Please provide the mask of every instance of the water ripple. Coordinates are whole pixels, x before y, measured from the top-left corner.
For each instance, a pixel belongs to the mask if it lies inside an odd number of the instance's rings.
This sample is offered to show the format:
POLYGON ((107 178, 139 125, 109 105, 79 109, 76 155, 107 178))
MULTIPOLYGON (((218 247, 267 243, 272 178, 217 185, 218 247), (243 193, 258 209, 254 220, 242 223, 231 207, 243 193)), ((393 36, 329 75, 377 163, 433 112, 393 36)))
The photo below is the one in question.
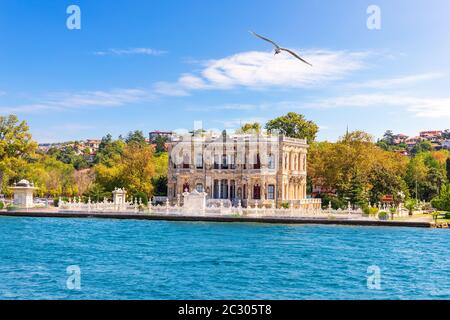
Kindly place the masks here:
POLYGON ((0 299, 450 299, 450 260, 447 247, 450 239, 450 233, 444 230, 393 228, 324 226, 298 226, 247 224, 99 220, 11 218, 0 218, 0 299), (74 291, 66 289, 66 268, 69 264, 81 267, 81 290, 74 291), (367 267, 375 265, 381 269, 381 290, 368 290, 367 285, 367 267))

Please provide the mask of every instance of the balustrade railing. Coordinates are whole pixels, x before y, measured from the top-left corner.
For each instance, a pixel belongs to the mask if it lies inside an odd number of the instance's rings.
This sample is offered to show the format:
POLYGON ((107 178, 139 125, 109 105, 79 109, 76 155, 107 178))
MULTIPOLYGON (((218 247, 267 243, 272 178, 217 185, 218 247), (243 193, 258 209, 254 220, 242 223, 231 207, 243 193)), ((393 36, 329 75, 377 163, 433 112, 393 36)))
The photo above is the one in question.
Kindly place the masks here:
MULTIPOLYGON (((239 202, 237 206, 230 206, 221 202, 210 202, 206 208, 192 211, 188 211, 180 205, 171 205, 167 200, 165 204, 144 206, 140 199, 135 199, 129 202, 118 204, 105 200, 101 202, 93 202, 89 200, 83 203, 79 197, 68 201, 59 200, 58 209, 62 212, 81 212, 104 213, 145 214, 174 215, 191 215, 214 216, 237 216, 260 217, 290 217, 316 219, 354 219, 375 220, 379 219, 378 215, 365 215, 363 211, 359 208, 354 208, 350 206, 346 209, 339 209, 335 210, 330 207, 326 209, 308 207, 302 208, 275 208, 275 203, 269 208, 265 206, 256 204, 252 206, 244 208, 239 202)), ((402 216, 407 215, 407 210, 397 209, 396 216, 402 216)), ((308 203, 315 203, 314 199, 306 199, 308 203)))

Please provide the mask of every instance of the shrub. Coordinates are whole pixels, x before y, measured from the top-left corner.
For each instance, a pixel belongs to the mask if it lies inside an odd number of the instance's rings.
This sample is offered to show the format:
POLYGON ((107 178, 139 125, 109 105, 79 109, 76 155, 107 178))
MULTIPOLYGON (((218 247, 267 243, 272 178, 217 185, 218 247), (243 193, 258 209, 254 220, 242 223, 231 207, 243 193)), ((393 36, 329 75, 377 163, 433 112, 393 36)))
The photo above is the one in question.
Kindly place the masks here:
POLYGON ((2 202, 0 202, 0 210, 4 209, 4 203, 2 202))
POLYGON ((364 206, 363 209, 364 214, 369 215, 376 215, 378 213, 379 209, 375 207, 372 207, 364 206))
POLYGON ((288 202, 284 202, 280 204, 281 208, 288 209, 290 205, 289 204, 288 202))
POLYGON ((435 209, 443 211, 450 211, 450 183, 446 185, 442 186, 441 190, 438 196, 434 198, 431 200, 431 204, 435 209))
POLYGON ((7 206, 7 210, 9 211, 13 211, 19 209, 19 207, 11 204, 7 206))
POLYGON ((445 219, 450 219, 450 212, 446 212, 445 215, 445 219))
POLYGON ((382 211, 378 213, 378 218, 381 220, 388 220, 389 216, 387 212, 383 211, 382 211))

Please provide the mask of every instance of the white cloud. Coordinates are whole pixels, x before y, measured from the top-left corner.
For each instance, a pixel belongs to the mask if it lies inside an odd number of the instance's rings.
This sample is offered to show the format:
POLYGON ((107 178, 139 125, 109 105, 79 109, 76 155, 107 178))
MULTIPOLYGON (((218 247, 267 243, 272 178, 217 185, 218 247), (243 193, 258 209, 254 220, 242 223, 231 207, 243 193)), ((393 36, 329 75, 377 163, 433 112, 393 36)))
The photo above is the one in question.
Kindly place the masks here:
POLYGON ((399 77, 373 80, 365 82, 357 83, 353 83, 349 84, 349 87, 354 88, 364 88, 381 89, 385 89, 414 84, 414 83, 432 80, 438 79, 444 77, 444 74, 435 72, 437 73, 427 73, 411 75, 399 77))
POLYGON ((86 91, 78 93, 60 93, 51 95, 48 101, 49 104, 62 108, 69 108, 91 106, 120 106, 128 103, 137 101, 149 96, 148 93, 142 89, 114 89, 116 90, 104 91, 86 91))
POLYGON ((98 51, 93 53, 96 55, 102 56, 109 55, 117 55, 121 56, 124 55, 141 55, 158 56, 167 53, 166 51, 156 49, 148 48, 130 48, 128 49, 109 49, 105 51, 98 51))
POLYGON ((327 108, 350 107, 361 107, 365 108, 390 107, 402 108, 413 115, 419 117, 433 118, 450 117, 450 98, 420 97, 415 97, 411 95, 399 94, 391 94, 376 93, 372 94, 361 94, 327 98, 303 104, 303 107, 312 108, 327 108))
POLYGON ((266 118, 258 117, 250 117, 252 118, 247 118, 239 119, 239 118, 224 120, 216 120, 213 122, 219 123, 223 128, 230 129, 237 129, 241 127, 243 125, 247 123, 253 123, 257 122, 258 123, 263 124, 268 121, 267 120, 266 118))
POLYGON ((222 105, 212 106, 196 107, 198 106, 192 107, 187 107, 186 110, 189 111, 205 112, 226 111, 251 111, 260 108, 260 106, 255 104, 226 104, 222 105))
POLYGON ((220 89, 224 90, 239 87, 258 89, 271 87, 284 88, 304 88, 321 86, 329 82, 341 79, 353 72, 364 68, 364 61, 369 53, 365 52, 332 51, 320 50, 312 50, 304 53, 304 58, 312 63, 313 67, 308 66, 286 53, 275 55, 271 53, 254 51, 240 53, 220 59, 207 61, 200 72, 195 74, 182 74, 175 83, 165 82, 160 82, 155 85, 155 91, 160 94, 177 96, 186 95, 195 90, 220 89))
POLYGON ((68 93, 54 93, 40 99, 39 103, 26 104, 11 106, 0 106, 0 113, 28 113, 37 112, 45 110, 52 110, 57 111, 87 107, 114 107, 126 105, 126 104, 152 98, 147 91, 140 89, 114 89, 116 90, 104 91, 88 91, 68 93))

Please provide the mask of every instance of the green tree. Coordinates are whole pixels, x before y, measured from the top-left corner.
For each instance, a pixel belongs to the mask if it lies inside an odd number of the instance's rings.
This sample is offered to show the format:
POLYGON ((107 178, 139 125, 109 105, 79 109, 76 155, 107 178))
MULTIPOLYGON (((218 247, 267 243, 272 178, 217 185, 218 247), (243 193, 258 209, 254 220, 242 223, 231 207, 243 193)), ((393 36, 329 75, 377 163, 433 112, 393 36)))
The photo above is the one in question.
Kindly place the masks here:
POLYGON ((390 130, 388 130, 384 133, 382 141, 383 140, 384 141, 389 145, 393 145, 394 143, 394 135, 392 131, 390 130))
POLYGON ((139 146, 143 146, 147 144, 145 137, 142 131, 138 130, 134 130, 136 131, 129 132, 125 140, 126 143, 129 144, 135 144, 139 146))
POLYGON ((382 200, 382 197, 386 195, 392 195, 394 199, 394 202, 399 203, 401 200, 399 192, 403 192, 403 194, 408 195, 409 191, 406 184, 402 178, 396 172, 392 170, 388 170, 384 167, 378 164, 371 170, 369 182, 371 186, 370 193, 370 199, 372 203, 376 203, 382 200))
POLYGON ((157 177, 153 177, 152 179, 153 191, 154 189, 153 195, 158 196, 167 196, 167 191, 168 183, 167 176, 159 176, 157 177))
POLYGON ((168 142, 168 137, 160 136, 160 135, 156 137, 154 141, 155 145, 155 152, 159 154, 160 153, 164 152, 168 149, 166 149, 166 145, 168 142))
POLYGON ((241 128, 237 130, 237 133, 240 134, 251 133, 256 134, 261 133, 262 130, 261 125, 260 123, 256 122, 252 123, 245 123, 245 124, 241 126, 241 128))
POLYGON ((383 140, 381 140, 377 142, 377 146, 383 150, 387 151, 391 150, 391 146, 383 140))
POLYGON ((361 207, 367 204, 368 194, 367 196, 367 191, 363 182, 358 176, 354 176, 351 181, 349 190, 344 195, 343 193, 343 198, 348 198, 349 200, 352 204, 356 204, 361 207))
POLYGON ((430 141, 423 141, 418 143, 411 149, 411 153, 414 155, 416 155, 422 152, 425 152, 430 151, 433 149, 432 145, 430 141))
POLYGON ((10 167, 15 162, 20 162, 19 159, 28 159, 36 152, 37 144, 32 139, 27 123, 24 121, 19 122, 17 116, 13 115, 7 116, 0 116, 0 189, 5 191, 4 185, 4 181, 9 182, 8 174, 11 176, 16 168, 16 166, 10 167))
POLYGON ((443 185, 438 196, 434 197, 431 202, 432 205, 435 209, 443 211, 450 211, 450 184, 445 184, 447 185, 443 185))
POLYGON ((275 132, 275 131, 288 137, 306 139, 310 143, 314 142, 316 138, 319 128, 314 122, 306 120, 303 115, 293 112, 289 112, 287 115, 276 118, 268 122, 265 127, 268 132, 275 132))
POLYGON ((369 198, 374 203, 386 194, 391 194, 396 198, 400 190, 408 194, 404 179, 408 158, 393 152, 384 151, 375 145, 371 136, 361 131, 354 131, 346 134, 335 143, 325 142, 311 143, 309 150, 308 173, 313 185, 326 189, 335 191, 340 201, 347 203, 348 199, 355 204, 363 205, 369 198))
POLYGON ((32 135, 28 132, 29 128, 25 121, 19 122, 18 118, 14 115, 6 116, 0 116, 0 161, 6 158, 23 158, 32 154, 36 151, 37 145, 32 139, 32 135))
POLYGON ((119 162, 125 146, 125 142, 121 139, 113 140, 111 135, 109 134, 103 137, 93 163, 99 164, 100 163, 106 165, 107 167, 111 167, 115 165, 115 164, 119 162))
POLYGON ((429 201, 439 193, 440 187, 446 182, 445 162, 446 164, 445 154, 439 151, 438 152, 432 151, 434 152, 421 152, 416 155, 410 160, 406 173, 406 180, 413 196, 418 199, 429 201))
POLYGON ((84 154, 80 154, 76 149, 75 145, 67 145, 60 149, 54 148, 49 150, 48 154, 54 157, 58 160, 66 164, 72 165, 75 169, 79 170, 88 168, 89 166, 84 154))
POLYGON ((85 197, 89 197, 93 202, 100 202, 107 198, 107 199, 111 197, 111 192, 105 190, 104 187, 98 184, 94 183, 90 188, 84 195, 85 197))

